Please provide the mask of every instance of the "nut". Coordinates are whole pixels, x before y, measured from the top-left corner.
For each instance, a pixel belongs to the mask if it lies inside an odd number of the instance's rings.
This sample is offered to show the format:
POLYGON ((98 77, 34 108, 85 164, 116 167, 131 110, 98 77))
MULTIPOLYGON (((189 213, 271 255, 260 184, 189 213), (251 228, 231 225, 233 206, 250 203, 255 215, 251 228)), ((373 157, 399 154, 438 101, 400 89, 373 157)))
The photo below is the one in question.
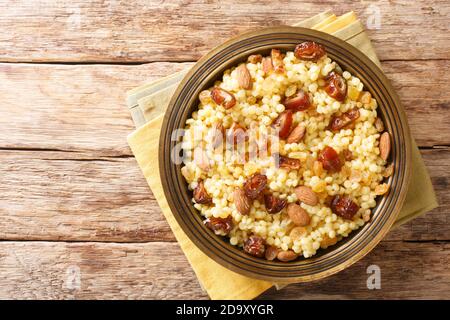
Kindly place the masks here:
POLYGON ((271 261, 278 257, 277 256, 280 250, 277 248, 273 246, 270 246, 266 248, 265 254, 265 258, 270 261, 271 261))
POLYGON ((262 60, 262 69, 265 74, 267 74, 273 70, 273 68, 272 59, 269 57, 264 57, 262 60))
POLYGON ((223 89, 218 87, 214 87, 211 92, 211 97, 214 102, 219 105, 222 105, 225 109, 229 109, 233 107, 236 103, 236 99, 233 94, 223 89))
POLYGON ((244 191, 240 188, 236 188, 234 191, 233 195, 233 199, 237 210, 243 215, 248 215, 250 212, 251 204, 252 204, 251 200, 247 197, 244 191))
POLYGON ((250 73, 246 65, 247 64, 240 64, 236 69, 237 73, 237 77, 238 83, 240 87, 246 90, 248 90, 252 88, 252 81, 250 73))
POLYGON ((286 262, 291 261, 297 258, 298 256, 294 251, 290 250, 286 251, 280 251, 277 255, 277 259, 283 262, 286 262))
POLYGON ((295 188, 295 193, 298 199, 299 200, 304 203, 308 205, 314 206, 318 204, 318 199, 317 195, 313 192, 311 188, 306 186, 299 186, 295 188))
POLYGON ((292 203, 288 205, 287 210, 288 215, 291 220, 295 225, 300 226, 305 226, 309 225, 310 221, 310 217, 308 213, 299 205, 294 203, 292 203))
POLYGON ((288 137, 286 141, 289 144, 293 143, 297 143, 301 141, 304 137, 305 136, 306 128, 305 127, 301 125, 297 125, 291 132, 288 137))
POLYGON ((193 156, 195 164, 203 171, 207 172, 210 168, 209 161, 209 159, 205 151, 200 147, 196 147, 194 150, 193 156))
POLYGON ((381 135, 380 140, 379 146, 380 150, 380 157, 384 160, 386 161, 388 158, 390 153, 391 147, 391 145, 390 136, 388 132, 385 132, 381 135))

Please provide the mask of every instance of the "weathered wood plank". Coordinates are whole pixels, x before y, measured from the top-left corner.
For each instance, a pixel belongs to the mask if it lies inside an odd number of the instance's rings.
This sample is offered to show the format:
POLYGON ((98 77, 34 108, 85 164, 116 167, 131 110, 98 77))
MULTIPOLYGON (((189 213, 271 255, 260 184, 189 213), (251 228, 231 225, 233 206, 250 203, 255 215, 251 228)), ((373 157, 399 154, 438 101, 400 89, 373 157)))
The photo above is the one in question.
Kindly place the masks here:
MULTIPOLYGON (((24 242, 0 242, 0 298, 27 299, 206 299, 207 297, 202 291, 190 266, 176 243, 116 244, 98 243, 24 242)), ((280 291, 271 290, 259 297, 265 299, 310 299, 314 298, 337 299, 356 298, 360 299, 437 298, 441 299, 450 298, 450 272, 448 268, 450 253, 450 243, 421 243, 383 242, 365 258, 348 269, 338 274, 317 282, 292 285, 280 291), (381 270, 381 290, 367 290, 367 266, 377 264, 381 270)))
POLYGON ((202 291, 194 273, 177 243, 127 244, 36 242, 1 242, 0 247, 0 299, 140 299, 203 299, 208 298, 202 291))
POLYGON ((174 237, 153 196, 134 158, 94 158, 76 153, 56 152, 0 151, 0 170, 1 174, 0 195, 0 239, 27 240, 68 240, 134 242, 157 241, 174 241, 174 237))
POLYGON ((305 1, 297 2, 250 1, 244 2, 235 0, 221 1, 99 1, 21 1, 1 0, 0 5, 0 61, 117 61, 195 61, 210 49, 237 34, 256 28, 279 25, 289 25, 328 9, 341 13, 354 10, 366 25, 373 12, 380 11, 379 27, 372 22, 367 27, 379 29, 368 30, 381 59, 448 59, 450 50, 448 38, 448 17, 450 10, 449 2, 444 0, 424 1, 414 1, 400 0, 395 2, 384 0, 373 3, 368 1, 354 2, 305 1))
MULTIPOLYGON (((170 74, 192 64, 152 63, 138 66, 96 65, 44 65, 22 64, 0 64, 0 93, 2 97, 3 106, 0 110, 0 126, 2 130, 0 137, 0 148, 41 148, 63 150, 87 151, 102 155, 132 155, 126 143, 126 137, 134 128, 128 111, 125 105, 125 91, 143 83, 170 74)), ((383 63, 387 76, 392 79, 406 109, 413 134, 420 146, 450 145, 450 118, 445 116, 450 108, 450 98, 443 93, 450 91, 450 75, 447 71, 447 61, 390 62, 383 63)))
POLYGON ((3 101, 3 106, 0 110, 0 124, 2 131, 0 138, 0 147, 9 148, 42 148, 62 150, 94 150, 100 154, 117 155, 131 155, 125 138, 134 128, 130 114, 125 104, 125 92, 147 81, 151 81, 183 69, 189 65, 173 63, 158 63, 143 66, 67 65, 54 65, 0 64, 0 91, 3 101))
POLYGON ((359 262, 338 274, 316 282, 291 285, 278 292, 274 288, 260 296, 261 299, 372 299, 450 299, 450 272, 448 268, 450 261, 450 243, 417 243, 395 242, 383 242, 359 262), (367 285, 368 276, 367 268, 372 265, 379 266, 381 273, 381 289, 368 290, 367 285))
MULTIPOLYGON (((154 241, 176 241, 170 230, 134 159, 130 158, 93 157, 82 153, 72 152, 60 152, 0 151, 0 169, 2 180, 0 187, 0 240, 44 240, 89 241, 141 242, 154 241)), ((422 150, 426 164, 430 171, 438 197, 440 207, 390 233, 386 240, 450 240, 450 222, 448 214, 450 210, 450 196, 448 192, 448 186, 450 178, 450 149, 422 150)))

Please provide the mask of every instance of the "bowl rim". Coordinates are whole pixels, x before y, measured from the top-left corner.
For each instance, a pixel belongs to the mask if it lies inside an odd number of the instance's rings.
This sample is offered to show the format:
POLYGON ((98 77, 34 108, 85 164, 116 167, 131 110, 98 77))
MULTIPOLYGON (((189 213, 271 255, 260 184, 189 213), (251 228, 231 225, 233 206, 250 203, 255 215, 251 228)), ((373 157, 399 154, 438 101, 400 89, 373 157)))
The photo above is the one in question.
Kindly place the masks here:
MULTIPOLYGON (((173 94, 163 120, 160 137, 159 156, 159 167, 162 185, 169 207, 172 211, 177 222, 188 237, 204 254, 221 265, 233 271, 249 277, 270 281, 289 282, 303 282, 321 279, 338 272, 348 267, 361 259, 372 250, 384 237, 391 228, 399 213, 406 197, 411 174, 411 137, 405 111, 402 106, 399 98, 389 81, 379 67, 363 53, 348 43, 327 33, 301 27, 281 26, 264 28, 244 33, 227 41, 213 49, 200 59, 187 73, 173 94), (281 33, 294 34, 319 39, 333 44, 349 53, 361 61, 375 75, 385 88, 392 103, 382 107, 385 113, 393 107, 399 118, 401 128, 400 132, 405 139, 402 144, 403 156, 402 184, 396 187, 400 189, 395 202, 389 212, 379 212, 385 216, 385 220, 364 248, 360 248, 346 259, 326 269, 306 275, 281 276, 273 272, 269 273, 254 272, 252 268, 256 266, 249 260, 260 259, 248 256, 249 268, 242 268, 236 260, 237 254, 223 251, 221 255, 210 248, 211 243, 204 242, 208 240, 213 241, 212 235, 222 241, 219 237, 210 232, 205 232, 202 239, 186 224, 182 214, 191 214, 193 206, 190 202, 191 211, 180 208, 175 198, 180 196, 171 194, 171 186, 168 179, 163 179, 164 173, 170 171, 170 161, 164 161, 167 157, 169 151, 167 147, 171 135, 168 131, 168 126, 178 99, 184 88, 188 85, 191 78, 210 58, 219 54, 228 48, 246 39, 256 36, 268 36, 272 34, 283 34, 281 33)), ((352 231, 349 237, 339 241, 340 245, 331 246, 339 248, 347 246, 356 233, 361 233, 372 221, 357 230, 352 231)), ((285 272, 293 271, 298 265, 293 267, 291 263, 280 263, 285 272)), ((377 207, 385 202, 385 196, 381 201, 377 199, 377 207)), ((332 249, 327 255, 333 254, 336 249, 332 249)), ((228 243, 226 247, 235 247, 228 243)), ((314 256, 305 260, 314 260, 314 256)), ((198 211, 194 209, 199 217, 198 211)))

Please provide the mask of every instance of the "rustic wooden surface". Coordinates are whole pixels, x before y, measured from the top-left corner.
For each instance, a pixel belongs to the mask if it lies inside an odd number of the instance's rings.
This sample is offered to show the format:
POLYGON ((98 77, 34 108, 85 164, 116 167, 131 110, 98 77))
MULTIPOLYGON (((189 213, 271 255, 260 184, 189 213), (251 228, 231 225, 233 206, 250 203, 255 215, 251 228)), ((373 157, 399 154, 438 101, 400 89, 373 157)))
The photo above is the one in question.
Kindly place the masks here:
POLYGON ((313 283, 292 285, 280 291, 269 290, 261 299, 360 298, 450 298, 450 197, 448 193, 450 176, 450 109, 448 94, 450 90, 449 60, 450 44, 448 37, 450 5, 446 0, 357 2, 325 1, 280 2, 200 1, 12 1, 0 0, 0 177, 0 298, 53 299, 93 298, 207 299, 177 244, 126 143, 126 136, 134 128, 124 101, 126 90, 189 66, 209 49, 235 34, 258 27, 292 23, 327 9, 334 9, 338 14, 352 9, 365 21, 370 3, 381 9, 381 29, 368 30, 387 76, 392 80, 406 108, 412 131, 429 170, 440 204, 439 208, 391 232, 374 251, 355 265, 332 277, 313 283), (382 278, 381 290, 368 290, 366 268, 372 264, 380 265, 382 278))

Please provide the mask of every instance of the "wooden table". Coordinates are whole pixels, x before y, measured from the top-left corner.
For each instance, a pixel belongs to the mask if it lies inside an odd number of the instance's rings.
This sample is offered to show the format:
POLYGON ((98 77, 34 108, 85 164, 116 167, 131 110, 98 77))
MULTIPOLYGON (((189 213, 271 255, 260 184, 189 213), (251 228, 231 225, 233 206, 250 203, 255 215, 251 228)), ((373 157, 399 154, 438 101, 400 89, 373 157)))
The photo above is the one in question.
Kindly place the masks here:
MULTIPOLYGON (((374 9, 370 2, 316 1, 289 2, 257 1, 110 1, 52 1, 0 0, 0 241, 0 298, 54 299, 89 298, 203 299, 207 298, 174 238, 127 145, 126 137, 134 128, 124 101, 127 89, 187 67, 211 48, 238 33, 257 27, 290 24, 326 9, 333 9, 339 14, 353 9, 365 21, 374 9)), ((449 25, 450 5, 447 0, 417 1, 398 0, 374 2, 381 11, 381 28, 368 30, 387 76, 392 80, 406 108, 412 131, 428 168, 440 203, 440 207, 390 233, 375 250, 357 264, 334 276, 315 283, 292 285, 280 291, 270 290, 261 298, 450 298, 450 192, 450 114, 449 25), (381 267, 381 290, 367 290, 367 267, 373 263, 381 267)))

